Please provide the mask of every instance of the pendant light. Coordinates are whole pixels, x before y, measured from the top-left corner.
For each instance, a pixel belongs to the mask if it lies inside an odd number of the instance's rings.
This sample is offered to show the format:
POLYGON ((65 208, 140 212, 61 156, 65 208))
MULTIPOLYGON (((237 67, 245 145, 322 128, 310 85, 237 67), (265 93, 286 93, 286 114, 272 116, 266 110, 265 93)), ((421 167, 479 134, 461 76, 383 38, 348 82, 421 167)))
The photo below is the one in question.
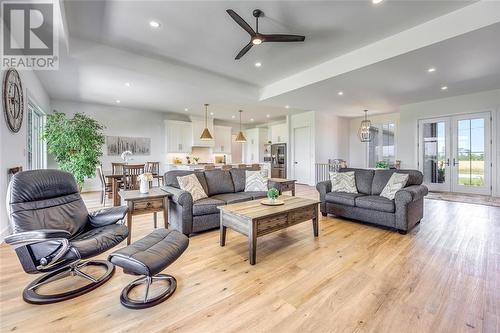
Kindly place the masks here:
POLYGON ((242 131, 241 116, 241 112, 242 114, 243 110, 239 110, 239 118, 240 130, 235 140, 235 142, 240 143, 245 143, 247 141, 242 131))
POLYGON ((370 132, 371 125, 371 121, 367 119, 367 114, 368 110, 364 110, 365 116, 363 121, 361 121, 360 127, 358 131, 358 136, 361 142, 370 142, 372 139, 371 130, 370 132))
POLYGON ((208 128, 208 108, 209 104, 204 104, 205 106, 205 127, 200 137, 200 140, 212 140, 213 138, 208 128))

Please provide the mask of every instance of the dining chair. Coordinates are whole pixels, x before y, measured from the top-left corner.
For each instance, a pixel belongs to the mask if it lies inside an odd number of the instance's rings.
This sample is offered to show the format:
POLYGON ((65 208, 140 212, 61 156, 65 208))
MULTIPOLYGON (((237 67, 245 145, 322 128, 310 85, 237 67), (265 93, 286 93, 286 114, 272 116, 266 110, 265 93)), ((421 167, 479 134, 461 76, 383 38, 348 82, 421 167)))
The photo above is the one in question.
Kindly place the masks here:
POLYGON ((163 184, 163 175, 160 175, 159 166, 160 168, 160 162, 155 162, 147 161, 145 165, 145 171, 148 172, 152 173, 154 179, 157 179, 158 186, 164 185, 163 184))
POLYGON ((123 186, 124 190, 135 190, 139 189, 139 183, 138 176, 144 173, 144 167, 146 167, 142 164, 136 165, 130 165, 126 164, 128 165, 123 165, 123 186))
POLYGON ((238 168, 241 169, 246 169, 247 167, 247 165, 245 164, 238 164, 238 168))
POLYGON ((116 175, 123 174, 123 166, 126 164, 124 163, 113 163, 112 161, 112 174, 116 175))
POLYGON ((231 170, 232 169, 232 165, 223 165, 222 168, 222 170, 231 170))
POLYGON ((111 194, 112 192, 112 187, 111 183, 107 183, 104 174, 102 167, 102 164, 101 164, 97 166, 97 176, 98 176, 101 183, 101 203, 104 207, 105 206, 106 200, 106 196, 111 194))
POLYGON ((250 168, 252 170, 256 171, 260 171, 261 167, 260 164, 252 164, 250 168))
POLYGON ((215 169, 215 165, 213 164, 208 164, 204 166, 204 170, 211 170, 215 169))

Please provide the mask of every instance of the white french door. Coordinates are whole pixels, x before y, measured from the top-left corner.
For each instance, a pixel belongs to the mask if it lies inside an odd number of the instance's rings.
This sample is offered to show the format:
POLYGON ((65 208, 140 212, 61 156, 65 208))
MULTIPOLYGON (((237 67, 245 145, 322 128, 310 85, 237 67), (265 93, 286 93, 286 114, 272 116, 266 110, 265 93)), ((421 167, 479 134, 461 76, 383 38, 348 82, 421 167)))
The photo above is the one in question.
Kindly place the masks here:
POLYGON ((419 120, 419 169, 424 173, 424 183, 432 190, 491 195, 491 112, 485 112, 447 117, 419 120))

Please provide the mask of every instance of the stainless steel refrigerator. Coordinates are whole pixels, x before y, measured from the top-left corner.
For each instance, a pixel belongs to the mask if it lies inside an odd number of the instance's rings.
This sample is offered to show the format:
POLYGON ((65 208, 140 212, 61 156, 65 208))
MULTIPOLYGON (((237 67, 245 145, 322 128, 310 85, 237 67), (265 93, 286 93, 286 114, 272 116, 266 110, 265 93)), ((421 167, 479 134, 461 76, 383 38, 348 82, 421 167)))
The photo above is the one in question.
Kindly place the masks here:
POLYGON ((271 144, 271 178, 287 178, 287 153, 286 144, 271 144))

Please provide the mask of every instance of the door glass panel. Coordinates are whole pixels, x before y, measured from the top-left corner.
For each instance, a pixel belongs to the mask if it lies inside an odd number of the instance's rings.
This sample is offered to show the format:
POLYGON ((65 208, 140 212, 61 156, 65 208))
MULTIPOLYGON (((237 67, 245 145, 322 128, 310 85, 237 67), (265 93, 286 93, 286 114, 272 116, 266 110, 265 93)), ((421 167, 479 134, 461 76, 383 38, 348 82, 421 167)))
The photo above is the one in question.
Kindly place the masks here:
POLYGON ((485 123, 484 118, 479 118, 477 119, 467 119, 458 121, 458 142, 457 146, 458 168, 458 185, 477 186, 485 186, 485 144, 484 140, 485 128, 485 123))
POLYGON ((446 151, 446 147, 445 122, 436 122, 434 123, 425 123, 423 126, 423 166, 424 182, 429 184, 432 183, 445 183, 446 151))

